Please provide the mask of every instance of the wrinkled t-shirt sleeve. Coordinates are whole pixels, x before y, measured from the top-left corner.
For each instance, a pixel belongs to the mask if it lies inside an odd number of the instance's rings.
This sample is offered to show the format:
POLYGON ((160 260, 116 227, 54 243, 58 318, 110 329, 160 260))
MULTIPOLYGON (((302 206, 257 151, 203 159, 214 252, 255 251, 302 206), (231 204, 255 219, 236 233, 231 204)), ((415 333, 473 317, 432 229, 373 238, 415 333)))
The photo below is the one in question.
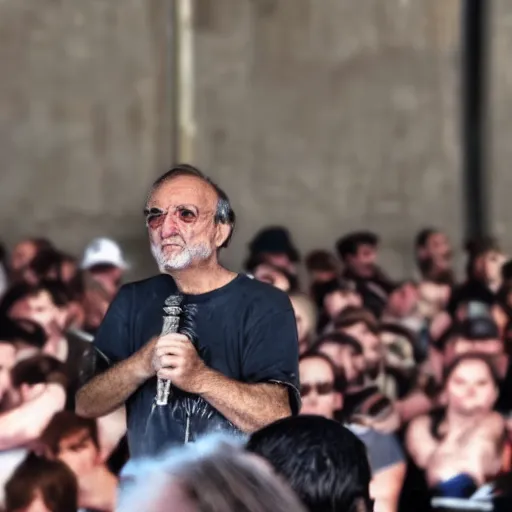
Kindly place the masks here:
POLYGON ((394 435, 381 433, 373 430, 369 447, 368 445, 369 458, 373 473, 379 472, 405 460, 404 454, 398 441, 394 435))
POLYGON ((243 353, 242 366, 242 375, 245 382, 251 383, 274 382, 286 385, 289 391, 291 409, 293 414, 297 414, 300 408, 300 399, 298 373, 298 342, 295 315, 290 305, 290 308, 273 313, 266 317, 261 319, 247 330, 243 353))
POLYGON ((122 287, 111 304, 95 336, 93 344, 96 350, 99 361, 98 366, 109 366, 127 358, 131 355, 131 345, 129 325, 130 307, 130 298, 131 294, 129 288, 122 287))

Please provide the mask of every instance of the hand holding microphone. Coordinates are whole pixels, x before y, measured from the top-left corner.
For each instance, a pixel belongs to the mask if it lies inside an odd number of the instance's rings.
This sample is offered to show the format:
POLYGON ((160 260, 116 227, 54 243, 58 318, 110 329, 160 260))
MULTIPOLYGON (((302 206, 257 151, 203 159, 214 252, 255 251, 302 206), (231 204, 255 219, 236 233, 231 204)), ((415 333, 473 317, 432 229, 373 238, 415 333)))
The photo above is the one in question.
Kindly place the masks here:
POLYGON ((199 355, 192 341, 185 334, 172 333, 160 337, 156 340, 153 359, 153 367, 156 372, 157 377, 164 382, 172 382, 173 385, 184 391, 197 394, 200 393, 201 387, 208 369, 199 355))

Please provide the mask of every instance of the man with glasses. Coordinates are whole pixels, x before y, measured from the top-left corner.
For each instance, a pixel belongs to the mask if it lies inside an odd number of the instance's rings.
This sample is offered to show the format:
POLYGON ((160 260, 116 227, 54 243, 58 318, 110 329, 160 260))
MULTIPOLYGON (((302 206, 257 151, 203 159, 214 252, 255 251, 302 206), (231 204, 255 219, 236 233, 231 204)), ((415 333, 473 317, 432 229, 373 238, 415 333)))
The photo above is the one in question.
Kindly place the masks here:
MULTIPOLYGON (((286 294, 269 285, 232 272, 219 264, 219 251, 228 245, 235 223, 235 215, 226 193, 191 165, 179 165, 166 173, 153 184, 146 203, 145 213, 151 248, 161 273, 153 278, 123 286, 111 306, 93 342, 111 367, 84 386, 77 394, 77 413, 86 417, 100 417, 127 403, 128 441, 132 457, 158 453, 168 445, 183 444, 211 431, 252 432, 278 419, 297 411, 299 403, 297 384, 298 341, 293 309, 286 294), (187 314, 180 322, 181 333, 162 334, 164 303, 179 298, 187 314), (155 401, 155 393, 163 381, 164 400, 155 401), (169 388, 164 382, 172 382, 166 406, 165 397, 169 388)), ((175 319, 177 306, 168 306, 175 319)))

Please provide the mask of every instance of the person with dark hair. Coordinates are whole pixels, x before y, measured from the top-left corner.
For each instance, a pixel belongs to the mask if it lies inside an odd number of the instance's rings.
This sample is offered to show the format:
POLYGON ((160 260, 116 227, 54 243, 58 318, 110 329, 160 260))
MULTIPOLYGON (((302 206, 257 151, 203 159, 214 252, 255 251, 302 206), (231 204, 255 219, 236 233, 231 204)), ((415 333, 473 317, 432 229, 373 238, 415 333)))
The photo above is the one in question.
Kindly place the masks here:
POLYGON ((361 231, 351 233, 339 239, 336 244, 337 252, 345 267, 342 277, 355 282, 359 293, 363 301, 364 306, 374 313, 377 318, 381 315, 386 303, 388 295, 393 288, 393 284, 383 273, 377 264, 377 251, 379 243, 379 237, 371 232, 361 231))
POLYGON ((297 376, 298 342, 294 313, 288 296, 276 288, 230 271, 219 264, 219 251, 228 245, 235 225, 235 215, 226 194, 199 170, 189 165, 178 165, 158 179, 152 187, 145 208, 146 220, 152 252, 162 274, 143 281, 123 286, 112 304, 95 337, 94 345, 112 366, 94 378, 77 393, 77 413, 86 417, 98 417, 110 412, 126 402, 130 453, 134 457, 158 453, 168 446, 186 443, 213 430, 227 431, 234 435, 255 430, 277 419, 297 412, 299 404, 297 376), (172 314, 180 333, 162 332, 162 313, 172 314))
POLYGON ((339 260, 336 259, 335 255, 330 252, 323 250, 314 250, 307 255, 305 259, 305 266, 309 276, 311 286, 320 283, 332 281, 339 277, 341 270, 339 260))
POLYGON ((40 252, 48 250, 53 250, 54 248, 51 242, 43 238, 28 238, 15 245, 11 252, 9 264, 9 270, 11 274, 12 281, 16 281, 20 279, 23 273, 23 272, 40 252))
POLYGON ((416 260, 421 277, 434 280, 444 279, 453 284, 454 280, 452 265, 452 258, 453 254, 450 242, 445 233, 433 227, 421 229, 416 236, 414 245, 416 260))
POLYGON ((45 330, 46 340, 42 350, 45 354, 51 355, 66 365, 66 373, 69 379, 69 388, 72 395, 87 380, 93 375, 96 370, 97 359, 94 351, 91 342, 74 336, 67 332, 66 325, 67 312, 66 307, 70 298, 65 287, 60 282, 48 281, 43 281, 36 285, 31 285, 27 283, 19 283, 13 286, 5 295, 0 303, 0 317, 5 316, 17 322, 28 321, 37 323, 45 330))
POLYGON ((254 257, 258 258, 262 258, 269 263, 288 272, 293 275, 297 275, 297 263, 300 262, 300 255, 292 240, 290 233, 285 227, 279 226, 270 226, 263 229, 257 233, 249 244, 249 260, 254 257))
POLYGON ((6 485, 5 491, 6 499, 6 512, 77 512, 78 502, 77 482, 73 474, 66 465, 58 461, 51 461, 31 454, 16 470, 6 485))
POLYGON ((97 511, 112 511, 115 507, 118 480, 108 469, 101 459, 101 451, 96 420, 82 418, 70 411, 62 411, 55 414, 43 432, 39 440, 45 452, 46 456, 53 460, 59 460, 67 465, 73 472, 78 482, 80 507, 97 511))
POLYGON ((406 444, 409 453, 417 466, 425 471, 428 484, 434 494, 440 496, 462 498, 471 496, 477 488, 497 475, 501 470, 503 448, 506 436, 505 423, 502 417, 492 410, 498 395, 498 375, 490 359, 483 355, 473 354, 464 354, 455 359, 445 370, 444 391, 446 398, 446 409, 418 417, 412 421, 407 431, 406 444))
MULTIPOLYGON (((349 421, 348 427, 365 443, 372 471, 371 495, 376 501, 376 512, 393 512, 397 510, 398 499, 405 472, 404 456, 397 441, 392 435, 381 433, 368 426, 363 415, 350 419, 343 409, 346 392, 346 382, 340 376, 336 376, 336 368, 330 358, 320 352, 308 351, 300 357, 299 364, 302 404, 301 414, 314 414, 322 416, 328 419, 336 419, 344 423, 349 421)), ((373 401, 370 407, 376 410, 379 405, 377 401, 373 401)), ((377 395, 372 395, 367 402, 371 401, 377 395)))
MULTIPOLYGON (((4 488, 4 484, 26 456, 29 449, 34 447, 37 440, 55 412, 63 409, 66 397, 65 390, 66 382, 61 363, 50 357, 41 355, 21 360, 11 369, 9 376, 9 385, 2 402, 3 408, 0 412, 0 490, 4 488)), ((0 508, 3 500, 0 491, 0 508)))
POLYGON ((249 275, 260 281, 270 284, 287 293, 294 292, 298 289, 298 282, 297 277, 283 268, 270 263, 266 257, 262 255, 252 256, 246 263, 245 268, 249 275))
POLYGON ((334 421, 318 416, 303 416, 280 420, 252 434, 246 446, 247 450, 260 456, 269 462, 278 474, 285 478, 310 512, 372 512, 372 506, 369 490, 371 472, 364 445, 351 431, 334 421))
POLYGON ((276 474, 267 462, 256 456, 245 451, 243 447, 222 436, 210 436, 193 444, 189 444, 179 449, 174 449, 158 459, 145 461, 142 465, 123 469, 121 488, 117 512, 165 512, 169 511, 184 512, 307 512, 287 482, 276 474))

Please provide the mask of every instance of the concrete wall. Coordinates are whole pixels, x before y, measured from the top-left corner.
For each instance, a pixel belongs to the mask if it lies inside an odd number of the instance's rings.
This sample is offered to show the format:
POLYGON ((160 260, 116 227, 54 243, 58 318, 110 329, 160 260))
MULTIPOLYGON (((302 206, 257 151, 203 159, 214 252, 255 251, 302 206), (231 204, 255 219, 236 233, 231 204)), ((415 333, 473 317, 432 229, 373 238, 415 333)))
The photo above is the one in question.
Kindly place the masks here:
MULTIPOLYGON (((206 169, 231 196, 241 222, 232 247, 225 257, 227 263, 238 268, 245 254, 245 244, 255 231, 268 223, 289 225, 301 251, 330 246, 345 231, 362 227, 377 230, 383 237, 383 263, 395 276, 412 272, 412 236, 424 224, 443 226, 458 241, 461 231, 459 132, 459 44, 460 0, 196 0, 196 107, 198 127, 195 162, 206 169)), ((0 4, 0 53, 2 72, 0 83, 0 222, 2 238, 10 243, 27 234, 45 234, 75 252, 98 233, 114 236, 124 244, 137 267, 134 278, 152 270, 139 214, 147 184, 171 162, 172 127, 169 28, 170 0, 3 0, 0 4)), ((511 125, 509 94, 512 8, 506 0, 495 0, 492 25, 499 28, 492 51, 501 66, 493 66, 494 88, 492 125, 499 133, 492 142, 497 229, 503 235, 510 206, 506 187, 512 178, 507 168, 512 146, 504 135, 511 125)))

